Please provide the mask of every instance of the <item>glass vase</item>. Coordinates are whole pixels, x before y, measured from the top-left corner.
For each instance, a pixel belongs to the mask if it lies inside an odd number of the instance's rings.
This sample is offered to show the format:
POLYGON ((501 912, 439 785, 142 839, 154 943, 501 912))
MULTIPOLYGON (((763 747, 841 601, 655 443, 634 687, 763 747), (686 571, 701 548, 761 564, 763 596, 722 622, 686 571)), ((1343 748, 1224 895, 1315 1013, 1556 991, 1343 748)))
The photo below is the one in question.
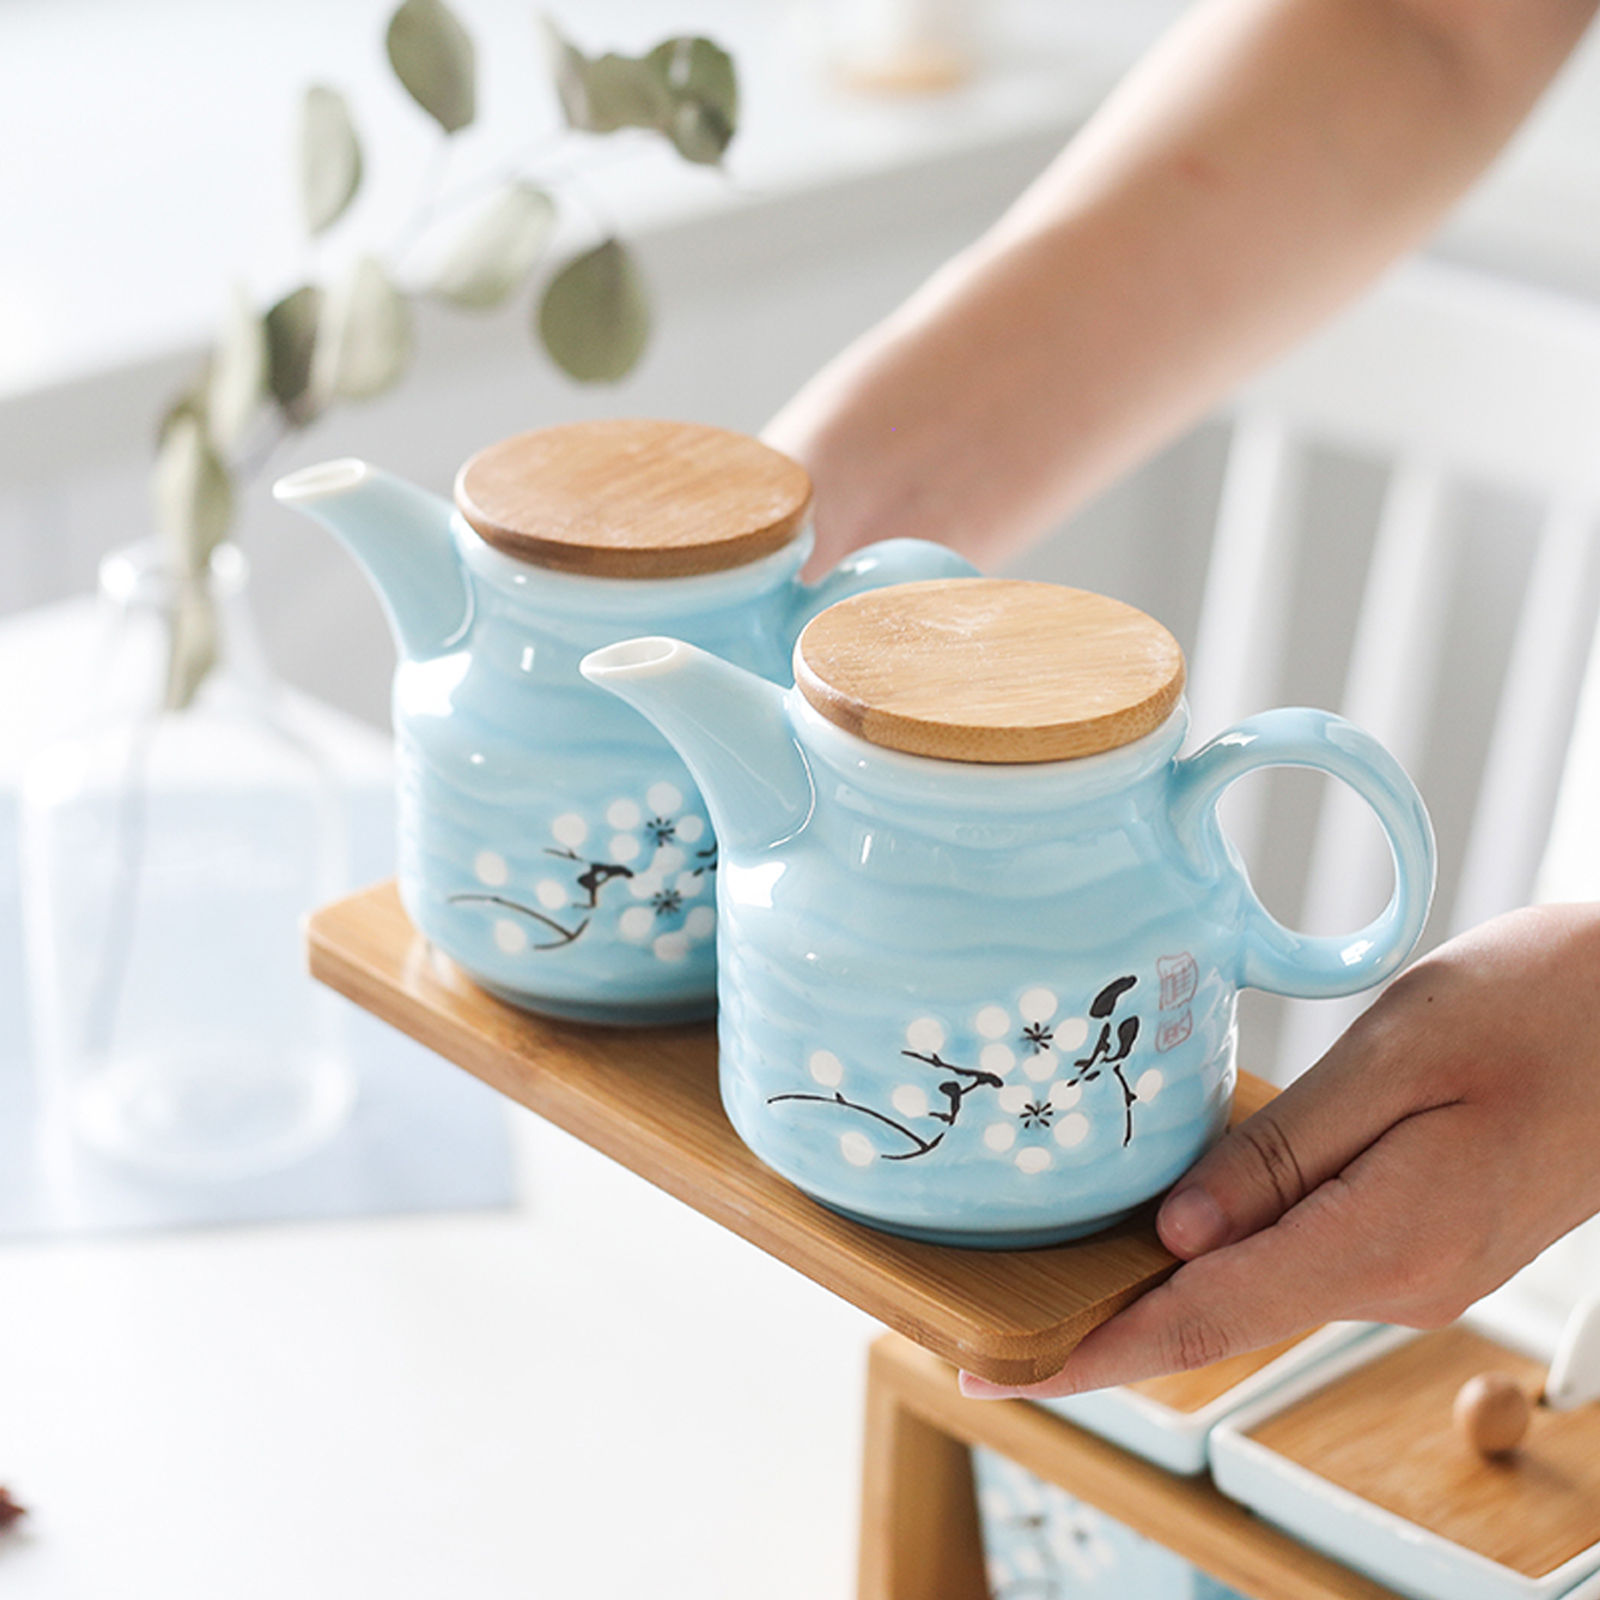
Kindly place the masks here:
POLYGON ((31 1003, 48 1121, 106 1157, 184 1180, 241 1177, 281 1168, 305 1156, 339 1127, 352 1103, 353 1077, 339 1050, 333 1001, 303 973, 300 919, 341 885, 344 836, 339 787, 326 762, 277 713, 278 692, 260 657, 245 603, 248 566, 236 547, 218 547, 201 579, 184 581, 153 541, 116 552, 102 562, 99 692, 81 727, 29 764, 22 786, 23 889, 31 1003), (182 709, 171 709, 170 671, 181 607, 201 607, 210 668, 182 709))

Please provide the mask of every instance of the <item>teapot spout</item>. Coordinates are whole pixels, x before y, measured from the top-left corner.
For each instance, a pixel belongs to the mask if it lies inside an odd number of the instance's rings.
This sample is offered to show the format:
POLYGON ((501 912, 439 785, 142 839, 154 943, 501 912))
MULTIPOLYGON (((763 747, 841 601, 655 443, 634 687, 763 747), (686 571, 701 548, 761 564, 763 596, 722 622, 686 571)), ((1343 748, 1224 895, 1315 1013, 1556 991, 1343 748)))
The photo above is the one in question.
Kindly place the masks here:
POLYGON ((469 619, 470 591, 449 530, 454 509, 448 501, 354 458, 343 458, 307 468, 278 480, 273 487, 274 499, 301 510, 331 530, 350 550, 380 596, 399 651, 407 659, 422 659, 438 654, 458 637, 469 619))
POLYGON ((585 657, 579 667, 586 679, 614 693, 648 717, 677 749, 705 798, 714 829, 724 849, 760 850, 787 838, 804 823, 812 808, 813 788, 809 764, 791 732, 783 703, 783 691, 771 682, 680 640, 645 636, 596 650, 585 657))

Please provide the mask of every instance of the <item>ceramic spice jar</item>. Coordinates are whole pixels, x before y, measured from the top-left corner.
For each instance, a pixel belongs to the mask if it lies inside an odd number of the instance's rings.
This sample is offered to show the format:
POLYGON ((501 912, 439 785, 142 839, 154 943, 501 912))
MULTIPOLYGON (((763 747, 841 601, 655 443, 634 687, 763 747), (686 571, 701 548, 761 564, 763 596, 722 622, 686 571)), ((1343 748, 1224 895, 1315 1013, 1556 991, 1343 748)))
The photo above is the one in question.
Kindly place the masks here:
POLYGON ((1435 857, 1429 821, 1410 779, 1372 738, 1333 714, 1293 708, 1249 718, 1186 758, 1182 652, 1158 622, 1112 599, 1058 586, 976 578, 904 584, 837 604, 808 624, 795 648, 796 686, 786 691, 674 638, 630 640, 586 658, 583 672, 647 713, 680 749, 709 803, 722 848, 718 889, 722 1098, 734 1126, 758 1156, 829 1207, 911 1238, 998 1248, 1051 1243, 1105 1226, 1167 1187, 1223 1128, 1234 1082, 1235 993, 1244 984, 1302 997, 1349 994, 1391 975, 1419 937, 1431 895, 1435 857), (1216 802, 1236 777, 1272 764, 1314 767, 1346 781, 1373 807, 1394 851, 1397 881, 1390 903, 1370 926, 1342 938, 1312 938, 1285 929, 1262 907, 1217 822, 1216 802))
POLYGON ((383 599, 400 655, 393 696, 398 768, 401 898, 417 927, 483 987, 523 1007, 578 1019, 643 1025, 709 1015, 715 1004, 714 895, 718 850, 700 795, 677 753, 642 717, 582 679, 577 663, 588 651, 645 630, 667 629, 765 678, 787 681, 792 645, 802 625, 825 605, 864 588, 972 568, 939 546, 901 539, 866 548, 813 587, 797 577, 812 547, 807 473, 758 441, 719 428, 670 422, 610 420, 553 427, 509 438, 474 455, 457 476, 454 505, 357 460, 337 460, 281 479, 274 494, 332 528, 357 558, 383 599))
POLYGON ((1535 1300, 1536 1314, 1500 1330, 1506 1307, 1482 1302, 1461 1321, 1428 1331, 1387 1327, 1224 1419, 1209 1440, 1210 1467, 1218 1489, 1290 1534, 1412 1600, 1600 1600, 1600 1404, 1591 1381, 1581 1396, 1567 1394, 1541 1354, 1549 1307, 1535 1300), (1463 1436, 1456 1412, 1463 1386, 1491 1376, 1519 1391, 1528 1411, 1520 1438, 1508 1449, 1484 1454, 1463 1436))

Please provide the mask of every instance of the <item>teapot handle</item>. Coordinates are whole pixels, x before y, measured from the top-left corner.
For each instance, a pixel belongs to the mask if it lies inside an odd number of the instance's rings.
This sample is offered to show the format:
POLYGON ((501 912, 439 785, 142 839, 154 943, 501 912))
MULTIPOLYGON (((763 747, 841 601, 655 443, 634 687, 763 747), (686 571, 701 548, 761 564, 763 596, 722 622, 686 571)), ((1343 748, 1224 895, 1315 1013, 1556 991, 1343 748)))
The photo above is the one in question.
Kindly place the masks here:
POLYGON ((1372 923, 1352 934, 1329 937, 1310 936, 1286 928, 1270 914, 1247 883, 1239 982, 1290 997, 1325 998, 1354 993, 1384 980, 1402 964, 1423 930, 1432 898, 1436 866, 1433 831, 1420 795, 1399 762, 1370 735, 1341 717, 1318 710, 1289 707, 1249 717, 1176 764, 1170 814, 1180 842, 1203 871, 1216 875, 1245 872, 1220 827, 1216 808, 1224 790, 1245 773, 1272 766, 1304 767, 1325 772, 1348 783, 1374 811, 1389 843, 1395 869, 1395 885, 1387 906, 1372 923))
POLYGON ((963 556, 943 545, 920 539, 898 538, 872 543, 853 552, 816 583, 797 586, 789 629, 791 645, 811 618, 837 602, 863 592, 906 582, 943 578, 980 576, 977 568, 963 556))

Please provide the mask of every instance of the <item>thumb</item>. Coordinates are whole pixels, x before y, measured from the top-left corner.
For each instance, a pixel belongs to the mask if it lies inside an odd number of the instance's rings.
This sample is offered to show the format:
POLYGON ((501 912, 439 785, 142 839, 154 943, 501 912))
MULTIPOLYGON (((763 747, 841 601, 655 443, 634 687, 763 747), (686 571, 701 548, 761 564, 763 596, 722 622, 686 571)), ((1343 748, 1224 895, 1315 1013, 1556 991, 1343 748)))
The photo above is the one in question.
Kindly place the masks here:
POLYGON ((1380 1052, 1364 1047, 1347 1033, 1314 1067, 1261 1110, 1229 1132, 1178 1181, 1159 1209, 1156 1228, 1165 1247, 1180 1258, 1191 1259, 1251 1236, 1274 1222, 1373 1144, 1390 1127, 1416 1109, 1410 1087, 1380 1052))

